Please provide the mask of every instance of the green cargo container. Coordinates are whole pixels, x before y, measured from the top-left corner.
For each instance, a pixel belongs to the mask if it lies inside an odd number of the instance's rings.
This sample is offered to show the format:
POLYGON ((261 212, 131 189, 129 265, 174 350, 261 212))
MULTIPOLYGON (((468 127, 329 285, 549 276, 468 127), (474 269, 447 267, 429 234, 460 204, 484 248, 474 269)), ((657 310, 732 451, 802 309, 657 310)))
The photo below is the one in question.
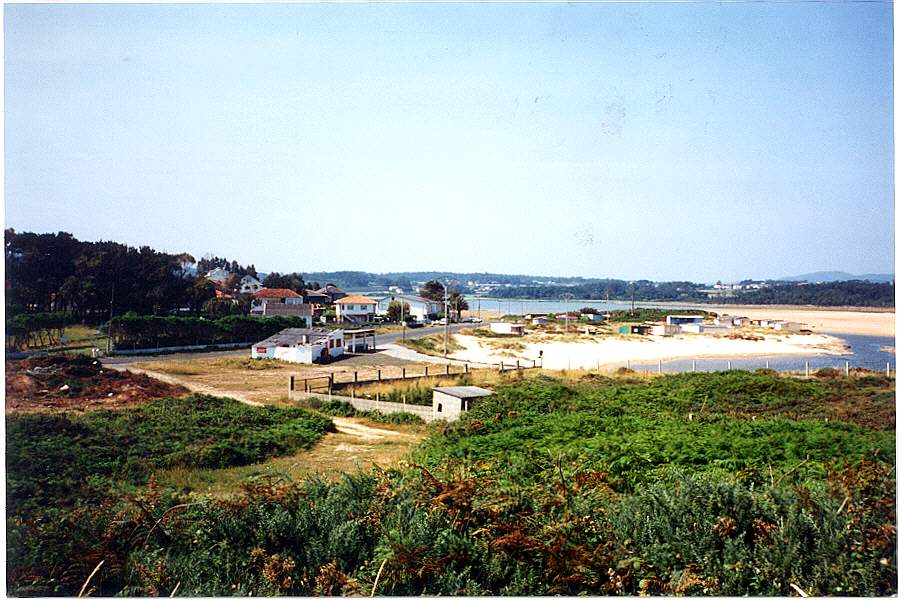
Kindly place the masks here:
POLYGON ((623 335, 646 335, 650 333, 651 327, 647 325, 623 325, 619 327, 618 332, 623 335))

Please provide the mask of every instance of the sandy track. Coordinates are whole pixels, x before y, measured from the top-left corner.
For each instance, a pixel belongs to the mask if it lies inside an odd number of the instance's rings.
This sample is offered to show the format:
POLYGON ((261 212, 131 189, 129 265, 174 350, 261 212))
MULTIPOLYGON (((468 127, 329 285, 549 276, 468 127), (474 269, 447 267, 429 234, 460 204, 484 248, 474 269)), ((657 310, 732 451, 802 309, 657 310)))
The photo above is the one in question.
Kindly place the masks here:
POLYGON ((251 406, 263 406, 262 403, 251 400, 245 396, 237 392, 219 390, 207 385, 146 369, 139 368, 124 364, 108 364, 104 367, 121 371, 129 371, 133 373, 141 373, 156 379, 170 384, 181 385, 193 392, 223 397, 229 397, 251 406))

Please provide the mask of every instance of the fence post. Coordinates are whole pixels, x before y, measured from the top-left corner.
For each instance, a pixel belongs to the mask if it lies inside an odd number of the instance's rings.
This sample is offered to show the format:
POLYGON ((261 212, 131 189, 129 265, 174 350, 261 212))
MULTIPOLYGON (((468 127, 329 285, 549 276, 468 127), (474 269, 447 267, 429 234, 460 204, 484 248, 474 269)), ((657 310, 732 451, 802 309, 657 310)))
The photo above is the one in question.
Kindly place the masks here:
POLYGON ((809 377, 809 363, 810 362, 806 361, 805 366, 805 377, 809 377))
POLYGON ((886 371, 885 369, 887 379, 890 378, 890 364, 888 361, 886 365, 886 371))
POLYGON ((661 359, 659 359, 658 364, 658 373, 661 374, 662 372, 662 363, 661 359))
POLYGON ((849 361, 846 361, 845 364, 845 374, 847 378, 849 375, 849 361))
POLYGON ((468 363, 465 363, 464 366, 464 373, 468 375, 469 369, 468 363))
POLYGON ((354 383, 357 383, 358 381, 358 370, 354 371, 354 380, 353 378, 354 383))
POLYGON ((304 392, 308 393, 309 391, 309 384, 308 379, 304 379, 304 392))
POLYGON ((424 375, 425 377, 428 376, 429 372, 429 367, 425 365, 424 370, 424 375))
POLYGON ((626 367, 629 371, 630 367, 630 361, 631 360, 627 359, 626 363, 626 367))
POLYGON ((381 381, 381 369, 377 369, 377 380, 378 382, 381 381))
POLYGON ((294 375, 290 375, 289 379, 288 390, 288 398, 292 397, 292 393, 294 389, 295 377, 294 375))
POLYGON ((332 390, 334 382, 334 374, 329 374, 328 379, 328 394, 330 395, 332 392, 332 390))
POLYGON ((499 371, 500 373, 504 371, 504 361, 500 361, 499 371))
POLYGON ((696 370, 696 362, 694 358, 692 361, 692 372, 695 372, 696 370))
POLYGON ((406 377, 406 368, 404 367, 402 367, 402 379, 405 379, 406 377))
POLYGON ((519 370, 520 370, 520 361, 518 360, 516 360, 516 369, 519 370))
POLYGON ((447 363, 446 365, 446 369, 445 374, 448 375, 450 374, 450 364, 447 363))

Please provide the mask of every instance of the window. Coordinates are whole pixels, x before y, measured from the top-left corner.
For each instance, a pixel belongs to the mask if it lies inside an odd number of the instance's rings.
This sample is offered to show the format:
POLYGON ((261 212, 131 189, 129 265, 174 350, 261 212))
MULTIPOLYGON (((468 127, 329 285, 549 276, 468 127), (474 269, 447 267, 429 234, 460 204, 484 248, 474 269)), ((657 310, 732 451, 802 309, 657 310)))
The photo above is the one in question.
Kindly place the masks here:
POLYGON ((341 345, 342 340, 338 339, 336 339, 335 343, 337 348, 341 347, 342 343, 341 345))
POLYGON ((437 408, 437 412, 442 412, 442 403, 438 403, 437 408))

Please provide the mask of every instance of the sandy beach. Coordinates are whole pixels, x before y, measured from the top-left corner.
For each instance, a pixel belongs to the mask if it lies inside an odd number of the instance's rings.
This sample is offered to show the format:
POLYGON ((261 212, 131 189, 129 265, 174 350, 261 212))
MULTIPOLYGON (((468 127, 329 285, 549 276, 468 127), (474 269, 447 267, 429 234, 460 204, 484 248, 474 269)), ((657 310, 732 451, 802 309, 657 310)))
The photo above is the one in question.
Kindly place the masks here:
MULTIPOLYGON (((766 318, 787 320, 805 323, 815 332, 839 333, 889 337, 895 337, 895 311, 872 309, 858 309, 839 308, 770 306, 772 307, 735 305, 729 306, 718 306, 708 305, 704 310, 718 313, 759 319, 766 318)), ((498 311, 483 310, 481 315, 483 319, 497 318, 501 315, 498 311)), ((646 306, 652 305, 646 302, 646 306)))
POLYGON ((554 369, 612 367, 626 365, 627 361, 644 362, 682 358, 743 357, 774 355, 829 354, 836 356, 851 353, 844 341, 834 337, 820 334, 769 335, 762 340, 747 340, 701 335, 682 335, 670 337, 652 336, 635 336, 631 338, 612 337, 591 339, 585 337, 582 342, 563 342, 542 338, 538 334, 506 339, 520 344, 510 349, 497 349, 489 347, 497 339, 455 334, 454 339, 466 349, 450 354, 450 358, 490 364, 520 360, 528 362, 538 360, 541 350, 544 369, 554 369))

